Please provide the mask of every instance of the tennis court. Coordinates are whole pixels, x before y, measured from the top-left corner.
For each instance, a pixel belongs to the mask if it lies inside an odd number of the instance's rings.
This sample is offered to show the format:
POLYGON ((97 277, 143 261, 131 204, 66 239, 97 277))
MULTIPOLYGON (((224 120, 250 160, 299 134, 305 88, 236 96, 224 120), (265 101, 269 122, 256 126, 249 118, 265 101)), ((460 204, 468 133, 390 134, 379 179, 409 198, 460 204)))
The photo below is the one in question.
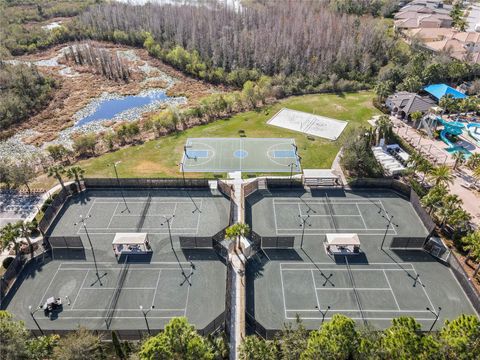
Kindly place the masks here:
POLYGON ((247 318, 258 323, 260 328, 272 334, 283 327, 283 323, 294 322, 298 314, 308 329, 317 329, 323 321, 331 319, 334 314, 343 314, 354 319, 361 325, 367 324, 379 328, 385 328, 391 325, 391 319, 401 316, 413 316, 426 331, 433 325, 437 328, 447 319, 453 319, 462 313, 475 314, 474 309, 449 268, 434 259, 430 254, 417 249, 393 247, 394 239, 424 239, 428 233, 409 201, 391 190, 316 190, 308 193, 303 190, 287 189, 275 190, 266 191, 258 191, 246 198, 246 220, 265 246, 247 265, 247 318), (360 253, 356 255, 334 255, 327 252, 324 243, 327 234, 350 233, 358 234, 360 241, 360 253), (271 244, 289 244, 282 249, 271 244), (435 325, 436 313, 440 317, 435 325))
POLYGON ((287 173, 291 171, 296 173, 301 171, 300 161, 297 152, 297 148, 293 139, 270 138, 191 138, 187 140, 184 150, 182 161, 183 171, 188 172, 225 172, 232 171, 255 172, 280 172, 287 173))
POLYGON ((29 313, 29 305, 35 310, 51 297, 60 298, 63 306, 58 312, 48 316, 41 310, 35 313, 35 319, 43 329, 68 330, 80 325, 99 330, 146 330, 144 312, 148 313, 147 321, 151 330, 160 330, 172 317, 185 316, 201 330, 207 326, 225 311, 225 292, 226 268, 212 248, 199 250, 195 249, 181 249, 180 238, 210 238, 228 226, 230 203, 224 196, 209 190, 113 189, 96 189, 87 191, 68 200, 49 236, 53 247, 52 252, 27 267, 19 286, 1 306, 26 322, 29 328, 35 329, 35 324, 29 313), (112 241, 117 233, 134 233, 147 233, 152 252, 147 256, 135 254, 117 258, 112 250, 112 241))

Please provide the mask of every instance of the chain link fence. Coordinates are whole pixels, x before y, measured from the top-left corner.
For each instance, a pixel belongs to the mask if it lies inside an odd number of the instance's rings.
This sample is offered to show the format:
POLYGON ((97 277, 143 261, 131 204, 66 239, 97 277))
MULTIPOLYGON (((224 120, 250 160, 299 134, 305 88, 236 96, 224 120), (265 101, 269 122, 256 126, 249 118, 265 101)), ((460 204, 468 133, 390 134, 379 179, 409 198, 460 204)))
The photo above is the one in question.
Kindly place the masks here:
POLYGON ((185 179, 177 178, 106 178, 85 178, 84 180, 85 188, 89 189, 94 188, 165 188, 209 188, 209 181, 219 181, 215 179, 195 179, 187 178, 185 179))

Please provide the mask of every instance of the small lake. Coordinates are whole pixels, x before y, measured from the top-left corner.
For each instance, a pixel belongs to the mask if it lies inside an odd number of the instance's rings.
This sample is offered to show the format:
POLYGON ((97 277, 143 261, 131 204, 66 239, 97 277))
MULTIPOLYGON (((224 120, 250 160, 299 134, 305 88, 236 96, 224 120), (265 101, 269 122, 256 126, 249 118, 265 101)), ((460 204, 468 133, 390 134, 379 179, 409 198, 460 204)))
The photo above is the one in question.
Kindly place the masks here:
MULTIPOLYGON (((101 100, 95 108, 93 112, 79 120, 75 125, 75 127, 83 126, 92 122, 109 120, 113 119, 122 113, 128 111, 132 111, 138 108, 138 112, 142 113, 142 108, 155 103, 159 104, 174 101, 179 98, 170 97, 163 91, 152 91, 141 95, 132 95, 111 99, 101 100)), ((131 117, 138 114, 130 114, 126 117, 131 117)))

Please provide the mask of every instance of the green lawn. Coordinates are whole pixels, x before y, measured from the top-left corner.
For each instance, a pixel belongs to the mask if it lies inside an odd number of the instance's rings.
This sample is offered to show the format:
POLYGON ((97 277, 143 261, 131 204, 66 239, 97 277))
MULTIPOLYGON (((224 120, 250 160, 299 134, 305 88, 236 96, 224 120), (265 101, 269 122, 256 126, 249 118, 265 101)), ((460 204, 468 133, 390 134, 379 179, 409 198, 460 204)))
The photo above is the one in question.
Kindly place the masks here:
MULTIPOLYGON (((362 125, 368 126, 367 122, 372 116, 380 113, 372 104, 371 100, 374 95, 371 91, 358 93, 308 95, 288 98, 256 111, 242 113, 225 120, 219 120, 209 124, 195 127, 188 130, 139 145, 126 148, 78 163, 86 170, 86 177, 110 177, 114 176, 113 168, 108 165, 116 161, 122 161, 118 167, 119 177, 179 177, 179 163, 182 157, 183 147, 187 138, 192 137, 239 137, 239 130, 244 130, 247 137, 282 137, 295 138, 302 161, 302 168, 330 168, 348 129, 362 125), (302 134, 265 124, 275 113, 284 107, 349 121, 347 128, 337 141, 332 141, 316 138, 312 141, 302 134)), ((213 174, 185 174, 189 176, 210 176, 213 174)))

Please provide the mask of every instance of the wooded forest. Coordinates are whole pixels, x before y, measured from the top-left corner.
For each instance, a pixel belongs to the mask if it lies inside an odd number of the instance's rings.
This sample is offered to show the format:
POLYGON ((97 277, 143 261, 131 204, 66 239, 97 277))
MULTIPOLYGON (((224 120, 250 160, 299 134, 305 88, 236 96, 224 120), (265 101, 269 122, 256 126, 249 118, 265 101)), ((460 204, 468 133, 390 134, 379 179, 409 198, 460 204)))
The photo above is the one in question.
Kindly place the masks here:
MULTIPOLYGON (((150 33, 161 48, 159 52, 171 51, 176 45, 200 58, 198 73, 207 72, 213 68, 220 68, 226 72, 242 69, 255 69, 264 74, 298 78, 312 86, 328 81, 344 79, 363 83, 372 81, 378 71, 388 60, 387 51, 393 44, 387 33, 387 26, 372 17, 360 17, 338 13, 331 10, 327 2, 293 1, 269 2, 263 6, 245 7, 238 12, 220 4, 200 7, 188 5, 158 5, 134 6, 125 4, 111 3, 93 7, 80 16, 83 33, 91 37, 138 45, 145 37, 145 32, 150 33)), ((182 59, 180 58, 176 67, 182 67, 182 59)))
POLYGON ((8 64, 0 61, 0 87, 1 91, 0 104, 0 131, 6 129, 12 124, 20 122, 46 105, 50 99, 55 83, 53 79, 41 75, 35 66, 30 66, 22 64, 16 65, 8 64))

